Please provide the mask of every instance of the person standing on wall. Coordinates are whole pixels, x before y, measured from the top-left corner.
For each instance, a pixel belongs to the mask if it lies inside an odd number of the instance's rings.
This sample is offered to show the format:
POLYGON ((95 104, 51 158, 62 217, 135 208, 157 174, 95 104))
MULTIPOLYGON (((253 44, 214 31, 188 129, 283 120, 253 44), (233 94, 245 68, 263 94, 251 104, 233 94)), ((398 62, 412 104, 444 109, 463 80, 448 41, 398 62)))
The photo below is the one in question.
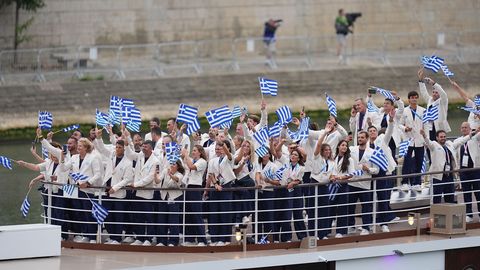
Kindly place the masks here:
POLYGON ((273 69, 277 68, 275 57, 276 49, 275 45, 276 41, 275 37, 275 33, 277 29, 281 24, 283 20, 277 20, 269 19, 265 24, 264 32, 263 37, 263 41, 265 46, 266 52, 266 65, 268 65, 273 69))
POLYGON ((337 44, 337 50, 336 54, 339 60, 340 65, 341 64, 346 64, 346 60, 344 55, 346 46, 346 38, 350 30, 348 21, 343 9, 339 9, 338 14, 338 15, 335 20, 335 25, 337 44))

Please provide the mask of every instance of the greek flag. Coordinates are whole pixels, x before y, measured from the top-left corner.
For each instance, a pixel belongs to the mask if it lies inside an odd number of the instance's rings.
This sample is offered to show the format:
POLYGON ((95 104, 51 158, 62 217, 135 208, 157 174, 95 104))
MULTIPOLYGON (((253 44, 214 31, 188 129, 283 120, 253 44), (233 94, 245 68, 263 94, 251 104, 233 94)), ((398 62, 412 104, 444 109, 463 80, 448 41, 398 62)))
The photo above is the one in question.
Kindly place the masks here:
POLYGON ((220 126, 221 129, 230 129, 230 128, 233 123, 233 119, 230 120, 230 121, 222 123, 220 126))
POLYGON ((189 124, 194 121, 197 117, 198 113, 198 108, 184 104, 183 103, 179 105, 179 108, 177 117, 177 121, 189 124))
POLYGON ((376 92, 381 94, 386 97, 385 98, 389 99, 393 101, 395 101, 395 97, 394 96, 390 91, 377 87, 372 86, 371 88, 376 90, 376 92))
POLYGON ((258 157, 262 157, 266 155, 268 155, 269 151, 267 147, 265 145, 261 145, 260 147, 255 150, 255 151, 258 156, 258 157))
POLYGON ((78 187, 75 185, 70 184, 66 184, 63 186, 63 190, 64 194, 68 195, 70 197, 74 195, 72 194, 76 191, 74 190, 78 187))
POLYGON ((99 126, 104 127, 109 125, 110 121, 109 119, 109 115, 106 114, 98 110, 98 107, 96 110, 96 117, 95 115, 96 120, 96 124, 99 126))
POLYGON ((479 95, 475 97, 474 102, 476 106, 480 106, 480 95, 479 95))
POLYGON ((357 170, 349 174, 346 175, 348 176, 360 176, 364 174, 364 171, 360 169, 358 170, 357 170))
POLYGON ((122 119, 122 123, 126 125, 130 120, 132 108, 133 110, 135 107, 133 100, 129 99, 122 99, 122 110, 121 108, 122 114, 121 113, 122 119))
POLYGON ((165 143, 165 149, 166 157, 170 164, 175 164, 180 157, 180 149, 179 145, 175 142, 165 143))
POLYGON ((52 128, 53 121, 53 117, 51 113, 46 111, 40 111, 38 114, 38 126, 43 130, 48 130, 52 128))
POLYGON ((280 124, 281 125, 287 124, 292 121, 292 115, 291 111, 289 107, 285 105, 286 106, 283 106, 278 109, 277 109, 276 113, 278 117, 278 121, 280 124))
POLYGON ((0 156, 0 161, 3 166, 4 167, 11 170, 13 169, 11 161, 12 160, 4 156, 0 156))
POLYGON ((115 96, 111 96, 110 100, 110 104, 109 115, 110 123, 115 124, 120 124, 120 119, 122 115, 122 98, 115 96))
POLYGON ((222 123, 228 122, 232 120, 232 114, 227 105, 222 106, 222 107, 208 111, 205 114, 209 123, 211 127, 220 127, 222 123))
POLYGON ((426 123, 429 121, 433 121, 438 120, 439 116, 439 110, 438 105, 433 106, 431 105, 425 112, 423 116, 422 122, 425 123, 426 123))
POLYGON ((84 181, 88 179, 88 176, 81 174, 78 172, 76 173, 71 173, 69 174, 71 178, 74 182, 80 181, 84 181))
POLYGON ((97 224, 102 225, 108 215, 109 214, 107 209, 101 205, 91 200, 92 204, 92 215, 95 219, 97 222, 97 224))
POLYGON ((277 81, 261 77, 259 79, 259 83, 261 91, 262 94, 265 95, 277 96, 278 89, 278 85, 277 81))
POLYGON ((380 112, 379 108, 375 105, 371 99, 369 99, 367 103, 367 110, 368 112, 372 112, 373 114, 373 112, 378 113, 380 112))
POLYGON ((339 183, 330 183, 328 186, 329 195, 329 199, 330 201, 334 201, 336 197, 336 195, 338 191, 341 186, 339 183))
POLYGON ((440 70, 444 62, 444 59, 441 58, 434 55, 430 57, 424 56, 423 56, 421 60, 424 67, 425 68, 430 70, 436 73, 440 70))
POLYGON ((466 111, 480 116, 480 110, 478 110, 474 108, 466 106, 462 106, 464 107, 458 107, 461 109, 466 111))
POLYGON ((404 157, 407 153, 409 145, 411 140, 404 140, 406 141, 401 141, 399 147, 399 157, 404 157))
POLYGON ((270 127, 269 128, 269 137, 274 138, 279 137, 282 129, 281 124, 277 121, 270 127))
POLYGON ((49 153, 47 149, 42 145, 41 149, 42 155, 43 158, 46 159, 49 157, 49 153))
POLYGON ((381 169, 384 171, 387 171, 388 167, 388 160, 385 154, 381 148, 377 146, 374 151, 374 152, 370 158, 369 161, 376 165, 381 169))
POLYGON ((441 68, 445 76, 449 77, 454 76, 454 73, 450 71, 446 65, 442 65, 441 68))
POLYGON ((427 154, 425 153, 424 152, 424 156, 421 169, 421 173, 426 173, 427 171, 427 156, 426 158, 427 154))
POLYGON ((274 174, 270 168, 268 171, 267 169, 264 173, 265 177, 272 180, 275 180, 275 178, 274 174))
POLYGON ((274 177, 279 180, 281 180, 285 171, 286 171, 287 167, 285 164, 284 166, 283 166, 276 171, 274 177))
POLYGON ((293 132, 289 130, 289 135, 291 138, 291 139, 295 141, 304 139, 308 138, 309 130, 309 122, 310 118, 309 117, 305 117, 307 118, 302 119, 299 127, 297 131, 293 132))
POLYGON ((28 214, 30 206, 30 203, 28 199, 28 193, 27 195, 22 203, 20 210, 22 214, 23 217, 26 218, 28 214))
POLYGON ((233 110, 232 111, 232 118, 237 118, 241 116, 242 112, 241 108, 238 106, 234 106, 233 110))
POLYGON ((258 243, 259 244, 268 244, 269 242, 267 238, 268 236, 268 234, 267 234, 261 238, 258 243))
POLYGON ((75 124, 73 125, 72 125, 62 129, 63 132, 68 132, 73 130, 77 130, 80 126, 81 125, 75 124))
POLYGON ((200 125, 197 118, 195 118, 193 122, 187 124, 186 134, 190 136, 192 134, 198 130, 200 129, 200 125))
POLYGON ((128 129, 135 132, 139 132, 140 131, 141 121, 141 113, 139 109, 135 107, 124 107, 124 110, 122 111, 123 115, 122 114, 123 118, 122 120, 126 127, 128 129))
POLYGON ((269 134, 268 131, 267 127, 262 127, 262 128, 255 132, 254 131, 253 137, 258 143, 260 145, 268 145, 269 134))
POLYGON ((329 96, 329 95, 325 93, 326 97, 326 101, 327 105, 330 115, 337 117, 337 112, 336 103, 334 99, 329 96))

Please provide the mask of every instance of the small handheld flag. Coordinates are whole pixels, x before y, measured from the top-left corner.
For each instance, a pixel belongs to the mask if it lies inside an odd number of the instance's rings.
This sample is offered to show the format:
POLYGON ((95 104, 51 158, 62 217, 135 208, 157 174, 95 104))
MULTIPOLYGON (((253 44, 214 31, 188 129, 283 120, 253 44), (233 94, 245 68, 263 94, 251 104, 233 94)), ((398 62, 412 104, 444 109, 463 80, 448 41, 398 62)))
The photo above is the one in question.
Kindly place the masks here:
POLYGON ((386 171, 387 171, 388 167, 388 160, 384 152, 381 148, 377 146, 374 151, 374 152, 370 158, 369 161, 378 166, 381 170, 386 171))
POLYGON ((223 105, 225 106, 207 111, 205 114, 209 123, 211 127, 220 127, 222 123, 229 122, 232 118, 232 114, 227 105, 223 105))
POLYGON ((13 169, 11 161, 12 160, 4 156, 0 156, 0 162, 2 165, 4 167, 11 170, 13 169))
POLYGON ((292 121, 292 115, 291 111, 289 107, 285 105, 286 106, 283 106, 278 109, 277 109, 276 113, 278 117, 278 122, 281 124, 279 125, 283 125, 287 124, 292 121))
POLYGON ((69 126, 62 129, 63 132, 68 132, 73 130, 77 130, 80 126, 81 125, 75 124, 70 126, 69 126))
POLYGON ((326 97, 326 101, 329 112, 331 116, 337 117, 337 109, 335 100, 329 96, 329 95, 325 93, 326 97))
POLYGON ((110 120, 108 115, 102 112, 97 109, 96 110, 96 124, 99 126, 104 127, 109 125, 111 121, 110 120))
POLYGON ((480 116, 480 110, 475 109, 475 108, 464 106, 462 107, 458 107, 461 109, 466 111, 480 116))
POLYGON ((444 59, 441 58, 434 55, 430 56, 432 57, 423 56, 421 59, 424 68, 428 69, 436 73, 440 70, 444 62, 444 59))
POLYGON ((170 164, 175 164, 180 157, 180 146, 175 142, 165 143, 165 151, 166 157, 170 164))
POLYGON ((266 95, 277 96, 278 92, 278 85, 277 81, 261 77, 260 76, 259 81, 260 88, 262 95, 266 95))
POLYGON ((375 105, 371 99, 369 99, 367 103, 367 111, 369 112, 373 112, 377 113, 380 112, 379 108, 375 105))
POLYGON ((255 150, 256 154, 260 157, 262 157, 266 155, 268 155, 269 151, 267 147, 264 145, 261 146, 255 150))
POLYGON ((46 111, 40 111, 38 115, 38 126, 43 130, 48 130, 52 128, 53 122, 53 117, 51 113, 46 111))
POLYGON ((430 106, 425 112, 423 116, 422 122, 425 123, 430 122, 428 121, 433 121, 438 120, 439 116, 439 106, 437 105, 433 106, 430 106))
POLYGON ((97 223, 97 224, 102 225, 104 222, 109 213, 107 209, 101 205, 91 200, 92 204, 92 215, 95 219, 97 223))
POLYGON ((454 76, 454 73, 450 71, 446 65, 442 65, 441 68, 445 76, 449 77, 454 76))
POLYGON ((279 122, 277 121, 270 127, 269 128, 269 137, 274 138, 279 137, 281 132, 281 128, 282 128, 279 122))
POLYGON ((234 108, 232 110, 232 118, 237 118, 241 116, 242 112, 241 108, 238 106, 234 106, 234 108))
POLYGON ((268 131, 267 127, 263 127, 253 134, 253 138, 257 141, 259 145, 268 145, 269 134, 268 131))
POLYGON ((63 190, 64 194, 66 194, 71 197, 74 194, 75 190, 77 187, 76 185, 68 184, 67 184, 63 186, 63 190))
POLYGON ((406 141, 401 141, 399 147, 399 157, 403 157, 407 154, 409 145, 411 140, 404 140, 406 141))
POLYGON ((28 214, 30 206, 30 203, 28 199, 28 193, 27 195, 22 203, 20 210, 22 214, 23 217, 26 218, 28 214))
POLYGON ((78 172, 76 173, 71 173, 69 174, 71 178, 74 182, 80 181, 84 181, 88 179, 88 176, 81 174, 78 172))
POLYGON ((346 175, 348 176, 360 176, 364 174, 364 171, 360 169, 358 170, 357 170, 349 174, 346 175))
POLYGON ((377 87, 372 86, 371 88, 376 90, 376 92, 382 94, 384 97, 393 101, 395 101, 395 97, 394 96, 391 92, 392 91, 387 90, 377 87))

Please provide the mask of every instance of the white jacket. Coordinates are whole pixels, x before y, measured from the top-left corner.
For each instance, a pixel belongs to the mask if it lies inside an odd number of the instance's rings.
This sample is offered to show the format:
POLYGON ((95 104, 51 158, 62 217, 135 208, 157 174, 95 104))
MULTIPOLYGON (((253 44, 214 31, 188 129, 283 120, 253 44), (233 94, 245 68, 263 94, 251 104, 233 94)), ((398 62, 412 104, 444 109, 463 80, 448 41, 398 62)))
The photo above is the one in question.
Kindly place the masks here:
MULTIPOLYGON (((351 180, 356 180, 370 178, 374 175, 379 173, 379 168, 368 160, 370 159, 374 151, 374 150, 368 147, 366 148, 361 160, 358 160, 359 156, 359 146, 350 146, 351 156, 354 161, 355 166, 355 170, 359 170, 362 169, 362 164, 366 164, 370 172, 368 173, 364 171, 364 174, 361 176, 356 176, 351 180)), ((348 184, 356 187, 369 190, 371 187, 371 181, 363 181, 361 182, 349 182, 348 184)))
MULTIPOLYGON (((143 152, 136 153, 132 151, 129 147, 126 147, 125 155, 126 155, 128 159, 136 160, 136 164, 134 174, 134 187, 154 188, 154 181, 156 166, 159 162, 155 155, 152 153, 146 162, 143 152)), ((152 199, 154 191, 152 190, 136 190, 136 196, 146 199, 152 199)))
MULTIPOLYGON (((440 93, 440 98, 435 101, 433 99, 428 93, 425 83, 419 82, 420 95, 427 103, 427 109, 431 105, 435 106, 438 105, 439 107, 439 115, 438 119, 434 121, 435 126, 437 131, 439 130, 443 130, 448 133, 451 129, 447 120, 448 106, 448 98, 446 93, 441 86, 437 83, 433 84, 433 88, 440 93)), ((427 130, 431 130, 431 125, 426 125, 429 129, 427 130)))
MULTIPOLYGON (((88 182, 92 186, 102 186, 102 163, 99 155, 91 153, 87 153, 80 167, 80 158, 79 154, 73 155, 70 160, 64 163, 64 167, 67 172, 75 173, 79 173, 88 177, 88 179, 84 181, 79 181, 79 183, 88 182)), ((80 191, 92 194, 97 193, 100 191, 90 188, 85 188, 80 191)))
MULTIPOLYGON (((442 146, 438 142, 434 141, 430 141, 427 134, 425 137, 425 145, 430 149, 431 157, 431 164, 428 172, 444 171, 444 167, 446 163, 446 154, 442 146)), ((450 141, 446 141, 445 145, 452 155, 453 159, 450 165, 452 170, 458 169, 458 164, 456 160, 456 153, 460 146, 469 140, 471 136, 464 136, 454 142, 450 141)), ((432 177, 442 181, 442 173, 438 174, 433 174, 432 177)))
POLYGON ((422 135, 420 134, 420 130, 423 129, 423 124, 422 119, 424 113, 426 109, 418 105, 414 114, 410 106, 407 106, 405 109, 403 114, 400 120, 400 124, 398 126, 401 131, 403 131, 403 134, 406 140, 410 140, 410 145, 408 146, 415 147, 420 147, 424 146, 424 140, 422 135), (406 127, 412 128, 412 130, 408 132, 404 132, 406 127), (415 119, 414 115, 415 113, 415 119))

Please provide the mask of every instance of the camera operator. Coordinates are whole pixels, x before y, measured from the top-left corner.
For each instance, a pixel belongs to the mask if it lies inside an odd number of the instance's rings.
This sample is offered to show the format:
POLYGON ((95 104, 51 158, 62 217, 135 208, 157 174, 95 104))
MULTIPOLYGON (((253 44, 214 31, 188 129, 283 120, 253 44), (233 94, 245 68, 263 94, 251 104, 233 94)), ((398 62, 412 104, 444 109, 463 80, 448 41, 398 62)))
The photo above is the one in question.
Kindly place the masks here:
POLYGON ((283 20, 277 20, 269 19, 265 24, 263 39, 266 51, 266 64, 270 66, 272 69, 277 67, 275 59, 275 54, 276 50, 275 45, 276 40, 275 37, 275 33, 277 29, 281 24, 283 20))
POLYGON ((337 55, 340 64, 345 64, 346 62, 344 55, 346 46, 346 38, 348 34, 351 30, 349 24, 349 23, 343 9, 339 9, 338 14, 338 15, 335 20, 335 26, 337 42, 337 55))

